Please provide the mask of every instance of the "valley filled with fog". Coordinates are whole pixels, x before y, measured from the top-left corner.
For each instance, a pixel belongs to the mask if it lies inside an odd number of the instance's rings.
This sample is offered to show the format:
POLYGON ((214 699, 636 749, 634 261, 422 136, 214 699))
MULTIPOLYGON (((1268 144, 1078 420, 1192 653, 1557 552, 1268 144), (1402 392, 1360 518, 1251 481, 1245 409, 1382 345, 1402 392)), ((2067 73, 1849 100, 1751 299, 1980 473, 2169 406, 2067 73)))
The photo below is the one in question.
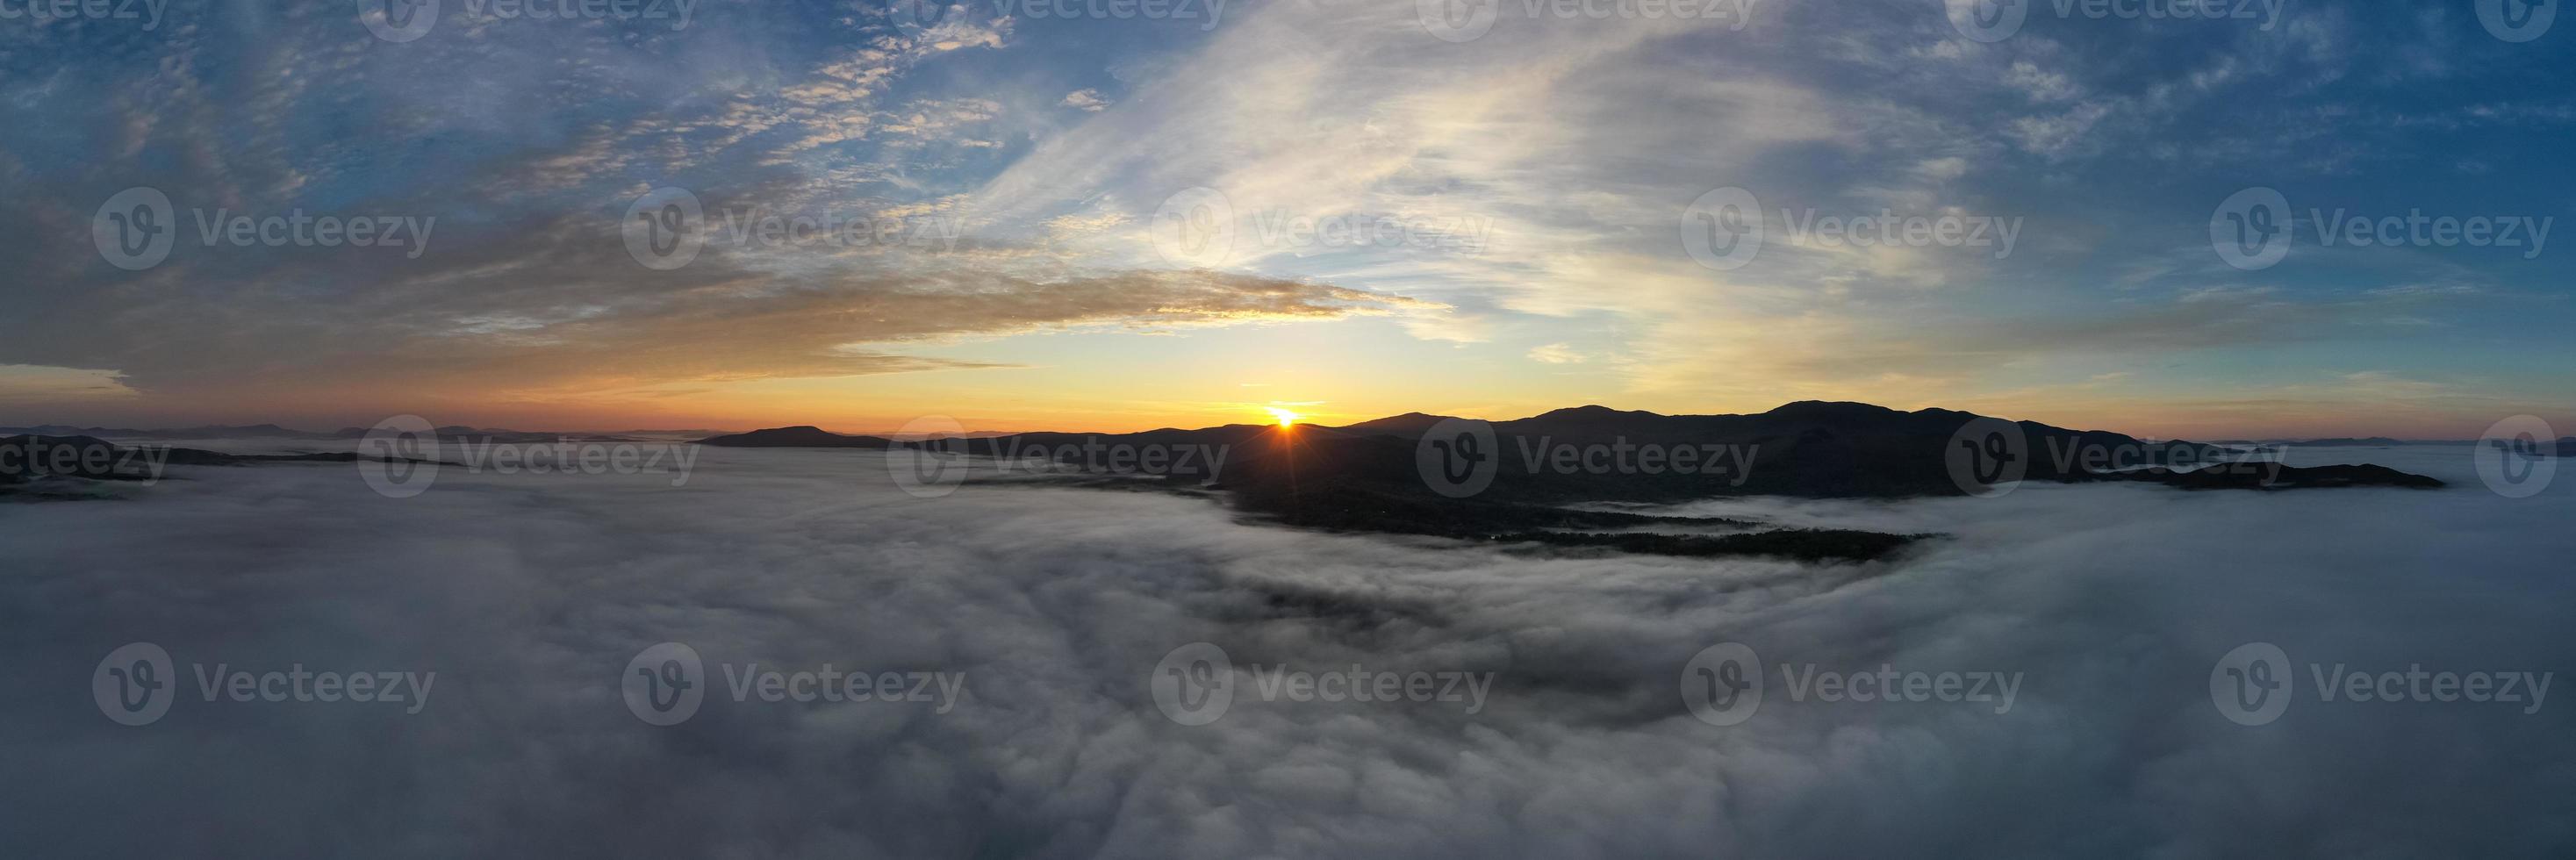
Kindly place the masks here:
POLYGON ((1 505, 1 730, 13 778, 0 785, 0 843, 28 856, 1238 856, 1861 857, 2539 856, 2576 842, 2565 806, 2576 786, 2576 692, 2525 703, 2324 700, 2311 668, 2552 674, 2575 667, 2576 474, 2530 499, 2490 493, 2463 446, 2292 450, 2293 466, 2366 461, 2443 479, 2449 488, 2188 492, 2155 486, 2027 484, 2004 496, 1883 502, 1726 498, 1655 512, 1941 535, 1884 562, 1834 565, 1593 553, 1277 529, 1189 495, 982 478, 935 499, 900 492, 878 452, 698 448, 688 474, 501 474, 448 468, 419 496, 386 498, 349 463, 182 469, 109 500, 1 505), (265 673, 300 664, 310 670, 436 673, 412 704, 204 700, 199 679, 214 666, 265 673), (724 668, 934 673, 959 683, 943 701, 737 701, 724 668), (1293 701, 1255 696, 1257 666, 1315 672, 1461 673, 1491 678, 1479 701, 1293 701), (1780 666, 1794 673, 1987 672, 2018 678, 2011 701, 1827 701, 1791 693, 1780 666), (104 718, 88 684, 103 655, 129 642, 156 642, 177 662, 167 717, 131 727, 104 718), (620 695, 630 657, 661 642, 686 643, 706 660, 705 704, 677 725, 648 725, 620 695), (1746 644, 1771 668, 1761 709, 1732 726, 1696 720, 1683 695, 1693 655, 1724 641, 1746 644), (1148 685, 1167 653, 1198 641, 1223 649, 1237 681, 1231 707, 1203 726, 1167 719, 1148 685), (2262 725, 2239 725, 2212 703, 2212 665, 2251 642, 2277 644, 2293 663, 2288 709, 2262 725))

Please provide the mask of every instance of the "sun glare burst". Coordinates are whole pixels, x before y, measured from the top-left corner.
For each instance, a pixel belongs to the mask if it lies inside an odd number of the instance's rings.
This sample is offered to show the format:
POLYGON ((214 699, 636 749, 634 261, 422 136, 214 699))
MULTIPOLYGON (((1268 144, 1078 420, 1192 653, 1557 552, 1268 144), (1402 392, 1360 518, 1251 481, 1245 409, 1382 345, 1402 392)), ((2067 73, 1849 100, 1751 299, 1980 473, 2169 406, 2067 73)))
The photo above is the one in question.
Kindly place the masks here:
POLYGON ((1277 407, 1262 407, 1274 418, 1276 423, 1283 428, 1293 426, 1301 416, 1293 411, 1277 407))

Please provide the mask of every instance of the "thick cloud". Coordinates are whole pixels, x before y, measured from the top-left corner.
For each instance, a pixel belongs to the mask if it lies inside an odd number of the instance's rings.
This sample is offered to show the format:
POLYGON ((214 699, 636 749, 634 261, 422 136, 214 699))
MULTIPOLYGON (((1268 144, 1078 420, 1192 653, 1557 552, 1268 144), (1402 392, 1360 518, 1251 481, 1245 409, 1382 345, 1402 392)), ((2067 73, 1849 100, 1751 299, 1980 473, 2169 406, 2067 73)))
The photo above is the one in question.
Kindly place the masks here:
POLYGON ((1203 499, 979 481, 937 500, 902 495, 867 453, 707 450, 683 488, 666 476, 442 475, 433 490, 408 500, 377 497, 347 465, 188 470, 125 501, 10 506, 0 516, 13 574, 0 580, 0 628, 8 643, 0 838, 30 855, 771 856, 2557 856, 2576 842, 2561 813, 2576 773, 2562 704, 2528 715, 2508 704, 2319 702, 2307 667, 2551 672, 2569 665, 2567 490, 2516 501, 2486 493, 2458 448, 2355 453, 2459 482, 2451 490, 2195 494, 2139 487, 2029 487, 2000 499, 1872 503, 1740 501, 1693 506, 1699 512, 1954 534, 1892 564, 1815 568, 1774 561, 1544 556, 1426 540, 1314 534, 1241 523, 1203 499), (734 702, 719 666, 962 672, 966 691, 946 714, 929 704, 734 702), (252 669, 437 671, 427 706, 200 701, 191 663, 252 669), (1486 704, 1259 701, 1250 665, 1497 673, 1486 704), (2008 713, 1987 704, 1792 701, 1778 665, 1847 672, 1985 670, 2024 676, 2008 713), (158 723, 119 727, 99 714, 85 683, 105 653, 138 639, 168 648, 185 690, 158 723), (1722 640, 1750 644, 1770 666, 1768 699, 1748 721, 1722 729, 1693 720, 1678 696, 1683 663, 1722 640), (630 715, 617 689, 629 657, 664 640, 689 643, 705 657, 711 694, 687 723, 655 728, 630 715), (2219 655, 2252 640, 2279 644, 2294 661, 2295 702, 2276 723, 2239 727, 2212 707, 2206 680, 2219 655), (1237 668, 1234 706, 1212 725, 1182 727, 1157 711, 1147 677, 1169 649, 1200 640, 1224 647, 1237 668))

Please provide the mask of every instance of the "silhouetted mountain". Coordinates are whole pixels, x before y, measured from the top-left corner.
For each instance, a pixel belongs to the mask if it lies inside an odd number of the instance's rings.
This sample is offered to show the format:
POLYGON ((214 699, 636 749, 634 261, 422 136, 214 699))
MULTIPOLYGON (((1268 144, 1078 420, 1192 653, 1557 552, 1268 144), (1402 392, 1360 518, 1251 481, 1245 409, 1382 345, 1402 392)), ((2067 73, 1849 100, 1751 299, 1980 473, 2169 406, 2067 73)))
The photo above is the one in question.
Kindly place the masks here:
MULTIPOLYGON (((1749 550, 1748 536, 1675 536, 1636 532, 1691 523, 1624 514, 1570 511, 1566 505, 1590 502, 1670 502, 1719 496, 1886 497, 1957 494, 1988 489, 1957 475, 1962 428, 2009 427, 2021 435, 2010 453, 2026 481, 2157 483, 2189 489, 2279 489, 2361 486, 2436 487, 2440 482, 2376 466, 2288 467, 2277 463, 2237 464, 2242 452, 2189 442, 2153 442, 2115 433, 2064 429, 2034 422, 2005 422, 1947 409, 1904 412, 1862 403, 1800 402, 1755 415, 1670 415, 1586 405, 1488 425, 1494 450, 1473 452, 1489 483, 1453 499, 1425 471, 1434 447, 1454 441, 1421 438, 1447 419, 1414 413, 1341 427, 1278 428, 1248 425, 1126 434, 1035 433, 933 443, 987 457, 1025 458, 1032 449, 1061 461, 1074 449, 1200 445, 1230 449, 1221 466, 1209 457, 1156 473, 1221 489, 1238 508, 1288 525, 1495 540, 1603 546, 1680 554, 1749 550), (1633 530, 1605 536, 1599 529, 1633 530)), ((1906 542, 1868 533, 1823 533, 1797 539, 1766 538, 1762 552, 1790 551, 1810 558, 1870 558, 1906 542)))
POLYGON ((1329 428, 1353 435, 1391 435, 1409 439, 1417 438, 1439 422, 1452 419, 1447 416, 1430 415, 1418 412, 1410 412, 1402 414, 1344 426, 1329 428))
POLYGON ((142 429, 93 427, 77 428, 60 425, 44 425, 33 427, 0 427, 0 435, 73 436, 170 439, 253 438, 282 438, 315 439, 331 438, 332 434, 293 430, 272 424, 242 426, 214 425, 186 428, 142 429))
POLYGON ((2377 447, 2400 446, 2414 444, 2407 441, 2386 437, 2353 438, 2349 437, 2337 437, 2280 443, 2280 444, 2315 447, 2377 447))
MULTIPOLYGON (((270 462, 355 462, 367 458, 354 452, 283 455, 240 455, 156 445, 122 446, 93 436, 59 436, 24 434, 0 438, 0 493, 47 480, 132 481, 159 478, 158 470, 168 465, 236 466, 270 462)), ((383 457, 386 462, 404 462, 401 458, 383 457)))
MULTIPOLYGON (((710 431, 636 431, 629 433, 525 431, 492 428, 478 428, 460 425, 433 427, 431 432, 441 441, 468 444, 547 444, 564 441, 616 442, 637 441, 634 436, 655 434, 666 435, 697 435, 710 431)), ((343 439, 360 439, 379 432, 378 428, 360 427, 345 427, 328 436, 343 439)))
POLYGON ((746 433, 717 436, 701 440, 697 444, 724 447, 795 447, 884 449, 889 445, 889 440, 881 437, 836 434, 809 425, 750 431, 746 433))
POLYGON ((1170 486, 1217 488, 1240 510, 1287 525, 1687 555, 1758 553, 1821 559, 1873 559, 1920 537, 1826 530, 1717 535, 1656 533, 1647 530, 1755 525, 1569 509, 1580 503, 1662 503, 1734 495, 1886 498, 1988 492, 1973 475, 2009 462, 2026 482, 2149 482, 2187 489, 2284 489, 2373 486, 2431 488, 2441 482, 2377 466, 2290 467, 2217 446, 2005 421, 1940 408, 1905 412, 1863 403, 1807 401, 1752 415, 1670 415, 1586 405, 1489 425, 1414 412, 1341 427, 1244 425, 1120 434, 1046 432, 900 442, 793 427, 708 439, 704 444, 751 447, 914 447, 1022 462, 1070 463, 1072 471, 1158 476, 1170 486), (1222 450, 1223 456, 1137 458, 1134 452, 1154 448, 1222 450), (1457 477, 1433 472, 1455 468, 1480 476, 1471 492, 1452 486, 1457 477))

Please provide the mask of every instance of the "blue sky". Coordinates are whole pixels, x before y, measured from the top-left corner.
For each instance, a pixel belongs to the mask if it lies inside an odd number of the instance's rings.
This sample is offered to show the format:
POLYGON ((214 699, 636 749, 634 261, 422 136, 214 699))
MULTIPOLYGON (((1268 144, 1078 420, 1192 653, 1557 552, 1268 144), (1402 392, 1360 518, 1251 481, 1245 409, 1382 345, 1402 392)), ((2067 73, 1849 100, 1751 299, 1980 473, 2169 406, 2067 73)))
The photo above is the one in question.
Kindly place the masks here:
POLYGON ((2516 413, 2573 427, 2568 247, 2325 246, 2315 216, 2487 218, 2536 226, 2568 217, 2576 21, 2507 42, 2471 2, 2226 4, 2218 21, 2143 16, 2170 4, 2030 4, 2008 36, 1980 29, 1976 0, 1449 5, 1481 32, 1444 31, 1432 3, 1291 0, 1176 5, 1191 18, 1060 17, 1053 6, 697 3, 679 18, 540 18, 449 0, 392 40, 384 5, 173 3, 157 20, 0 18, 0 224, 11 228, 9 314, 0 317, 0 422, 367 424, 396 411, 523 427, 892 425, 933 412, 977 426, 1122 428, 1248 420, 1273 402, 1347 420, 1411 410, 1510 417, 1585 401, 1670 412, 1751 412, 1800 398, 1948 407, 2152 435, 2469 435, 2516 413), (197 225, 215 213, 436 219, 416 248, 206 243, 197 225), (2221 203, 2256 187, 2278 190, 2295 223, 2288 257, 2252 270, 2229 265, 2211 243, 2221 203), (178 230, 166 256, 129 271, 92 241, 106 201, 138 185, 163 192, 178 230), (1689 251, 1693 201, 1726 187, 1758 199, 1763 239, 1741 266, 1708 266, 1689 251), (698 201, 696 257, 665 270, 627 250, 630 206, 665 187, 698 201), (2014 244, 1860 246, 1799 229, 1816 219, 1875 218, 2013 228, 2014 244), (909 241, 843 244, 730 238, 726 215, 860 223, 909 241))

